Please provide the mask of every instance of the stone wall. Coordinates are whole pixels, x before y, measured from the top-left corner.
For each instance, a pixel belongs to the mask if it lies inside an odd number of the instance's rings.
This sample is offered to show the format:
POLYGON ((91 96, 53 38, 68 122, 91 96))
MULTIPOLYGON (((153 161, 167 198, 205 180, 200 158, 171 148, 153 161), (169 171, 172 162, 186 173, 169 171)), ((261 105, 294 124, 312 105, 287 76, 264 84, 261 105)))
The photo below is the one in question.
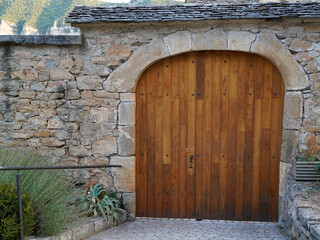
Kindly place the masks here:
MULTIPOLYGON (((103 170, 87 170, 73 173, 73 177, 80 183, 91 181, 103 182, 111 190, 115 190, 123 193, 125 204, 133 215, 135 211, 135 87, 139 77, 148 65, 160 58, 192 50, 238 50, 258 53, 269 58, 278 68, 285 79, 292 79, 286 82, 286 89, 281 171, 280 197, 283 198, 285 189, 283 181, 285 175, 290 169, 292 158, 305 147, 306 140, 311 134, 320 132, 320 27, 318 22, 283 21, 279 22, 257 20, 231 21, 215 21, 163 24, 159 23, 147 24, 111 24, 81 25, 83 43, 66 46, 48 45, 47 41, 39 45, 25 45, 2 43, 0 50, 2 57, 0 61, 0 146, 5 147, 21 147, 28 148, 50 157, 52 162, 64 164, 122 164, 122 168, 103 170), (264 46, 263 41, 269 41, 268 47, 264 46)), ((316 137, 320 144, 320 136, 316 137)))
POLYGON ((319 188, 319 184, 315 183, 295 182, 292 178, 288 177, 287 179, 285 199, 284 200, 284 218, 282 222, 283 226, 287 231, 288 236, 292 236, 292 239, 307 240, 313 240, 320 239, 320 216, 319 199, 320 195, 319 188))

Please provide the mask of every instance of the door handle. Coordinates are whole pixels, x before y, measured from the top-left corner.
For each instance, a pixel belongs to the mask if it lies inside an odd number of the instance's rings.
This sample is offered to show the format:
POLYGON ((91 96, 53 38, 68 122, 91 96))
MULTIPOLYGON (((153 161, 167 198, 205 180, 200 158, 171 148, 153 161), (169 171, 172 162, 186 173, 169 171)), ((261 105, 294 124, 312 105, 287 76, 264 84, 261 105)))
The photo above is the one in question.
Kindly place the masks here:
POLYGON ((192 164, 193 164, 194 155, 190 155, 189 160, 189 168, 193 169, 191 168, 193 168, 192 164))

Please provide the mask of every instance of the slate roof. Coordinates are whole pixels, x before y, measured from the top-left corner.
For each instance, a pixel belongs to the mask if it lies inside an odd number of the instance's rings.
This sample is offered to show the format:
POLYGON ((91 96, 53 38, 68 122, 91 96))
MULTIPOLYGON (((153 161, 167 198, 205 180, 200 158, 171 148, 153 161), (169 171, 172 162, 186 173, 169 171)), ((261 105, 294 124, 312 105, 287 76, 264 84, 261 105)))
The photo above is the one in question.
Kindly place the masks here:
POLYGON ((157 22, 180 21, 212 20, 223 19, 268 19, 291 18, 320 18, 320 2, 314 2, 312 3, 275 3, 253 4, 225 5, 199 4, 168 5, 154 6, 102 6, 98 7, 80 6, 76 6, 69 15, 66 20, 66 22, 73 23, 81 23, 104 22, 110 23, 135 22, 157 22))

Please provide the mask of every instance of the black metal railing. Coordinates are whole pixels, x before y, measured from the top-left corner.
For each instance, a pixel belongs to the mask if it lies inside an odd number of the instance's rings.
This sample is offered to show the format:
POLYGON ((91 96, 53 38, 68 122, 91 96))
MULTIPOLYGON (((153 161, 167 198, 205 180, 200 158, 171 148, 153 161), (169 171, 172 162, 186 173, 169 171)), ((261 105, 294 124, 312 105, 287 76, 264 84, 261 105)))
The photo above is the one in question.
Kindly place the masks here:
POLYGON ((72 166, 63 166, 59 165, 61 166, 0 166, 0 171, 17 171, 16 179, 17 181, 17 190, 18 208, 20 231, 19 240, 23 240, 24 236, 23 235, 23 221, 22 208, 21 187, 21 178, 20 171, 37 170, 51 170, 72 169, 80 169, 101 168, 122 167, 122 165, 92 165, 72 166))

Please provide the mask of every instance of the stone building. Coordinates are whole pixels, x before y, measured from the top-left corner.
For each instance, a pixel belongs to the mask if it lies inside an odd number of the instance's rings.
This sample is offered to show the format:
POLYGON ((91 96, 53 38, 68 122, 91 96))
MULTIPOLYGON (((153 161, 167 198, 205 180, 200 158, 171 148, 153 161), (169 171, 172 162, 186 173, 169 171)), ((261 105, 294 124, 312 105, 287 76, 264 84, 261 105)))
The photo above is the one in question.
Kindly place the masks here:
MULTIPOLYGON (((251 160, 244 160, 238 165, 223 165, 229 172, 220 172, 229 184, 224 187, 218 186, 223 191, 220 195, 210 191, 210 197, 224 195, 227 202, 220 204, 233 207, 233 211, 256 211, 261 212, 257 220, 262 220, 266 204, 273 199, 275 219, 271 218, 263 220, 284 221, 286 213, 286 178, 291 172, 292 161, 304 147, 307 138, 315 133, 319 144, 320 118, 320 27, 319 22, 320 2, 310 3, 278 3, 227 5, 196 5, 117 7, 94 7, 78 6, 70 13, 68 20, 73 26, 81 28, 81 36, 49 36, 1 37, 0 93, 1 103, 0 122, 0 143, 2 147, 21 147, 31 149, 49 157, 55 163, 76 165, 108 163, 119 164, 124 167, 107 170, 84 171, 74 177, 81 183, 96 178, 110 189, 122 193, 125 205, 133 216, 136 212, 136 181, 140 184, 138 202, 147 201, 153 209, 147 213, 139 207, 139 215, 154 215, 155 204, 152 199, 163 193, 163 205, 168 204, 174 196, 170 192, 176 192, 179 199, 187 196, 195 197, 194 192, 180 192, 176 187, 175 178, 168 176, 169 182, 155 182, 154 178, 146 176, 142 165, 146 164, 142 148, 157 141, 158 136, 151 137, 140 146, 135 137, 143 138, 143 125, 149 111, 142 112, 143 96, 152 96, 152 89, 144 95, 143 87, 137 87, 139 79, 147 79, 150 71, 161 82, 165 70, 152 70, 164 62, 166 69, 175 61, 198 61, 191 53, 204 51, 215 56, 224 55, 229 60, 234 53, 247 59, 251 57, 268 65, 275 75, 280 74, 273 87, 262 84, 270 95, 265 101, 281 96, 279 104, 274 106, 272 114, 282 116, 276 122, 268 121, 268 127, 256 129, 273 131, 265 146, 258 140, 257 146, 248 141, 256 136, 251 124, 258 121, 255 115, 245 122, 247 128, 252 130, 241 149, 248 145, 248 159, 254 153, 269 157, 258 166, 251 160), (238 176, 231 166, 250 172, 256 181, 248 180, 253 188, 240 193, 237 189, 246 187, 245 176, 239 184, 227 176, 238 176), (268 181, 266 195, 258 195, 258 202, 253 198, 248 200, 249 205, 234 209, 234 203, 240 201, 237 194, 247 195, 265 188, 268 181), (148 193, 147 184, 163 187, 163 192, 148 193), (230 183, 234 192, 226 193, 230 183), (277 138, 270 142, 273 136, 282 136, 282 140, 277 138), (250 170, 244 169, 242 164, 251 166, 250 170), (262 179, 264 172, 271 174, 262 179), (139 178, 140 174, 146 177, 144 181, 139 178), (273 161, 274 165, 269 165, 269 158, 273 161), (268 195, 268 185, 272 194, 268 195), (165 64, 167 58, 171 63, 165 64)), ((164 174, 176 151, 186 152, 186 162, 193 164, 191 155, 198 155, 194 146, 181 145, 184 138, 173 148, 165 140, 162 144, 170 149, 161 149, 160 161, 164 163, 164 174)), ((162 128, 164 139, 175 144, 174 127, 162 128)), ((261 80, 270 78, 270 74, 253 70, 252 74, 261 80)), ((170 99, 164 106, 160 118, 166 119, 167 109, 171 109, 170 99)), ((230 155, 238 140, 227 144, 226 155, 230 155)), ((244 78, 250 78, 250 67, 255 67, 256 61, 251 60, 244 78)), ((262 118, 271 114, 267 106, 261 109, 262 118)), ((201 65, 195 71, 195 79, 202 78, 201 65)), ((190 111, 188 121, 202 119, 204 115, 194 117, 190 111)), ((215 84, 230 78, 222 73, 215 84)), ((163 211, 162 217, 173 216, 173 211, 163 211)), ((256 97, 258 90, 251 92, 249 84, 248 96, 256 97)), ((242 79, 237 68, 228 73, 238 74, 236 79, 242 79)), ((237 218, 234 212, 226 219, 247 219, 243 217, 237 218)), ((229 96, 230 86, 220 96, 229 96)), ((201 98, 201 93, 189 92, 193 96, 201 98)), ((172 201, 171 209, 182 204, 172 201)), ((187 140, 197 139, 197 133, 187 140)), ((201 146, 206 149, 206 137, 201 146)), ((189 66, 178 75, 193 68, 189 66)), ((172 95, 166 92, 161 99, 172 95)), ((209 203, 201 202, 199 206, 203 207, 209 203)), ((218 155, 218 159, 225 158, 224 154, 218 155)), ((149 169, 158 170, 151 164, 149 169)), ((153 121, 157 124, 157 119, 152 117, 153 121)), ((202 185, 206 184, 204 175, 202 185)), ((187 100, 190 105, 193 100, 187 100)), ((225 111, 222 106, 219 111, 225 111)), ((169 173, 174 174, 169 167, 169 173)), ((196 123, 199 128, 203 125, 196 123)))

